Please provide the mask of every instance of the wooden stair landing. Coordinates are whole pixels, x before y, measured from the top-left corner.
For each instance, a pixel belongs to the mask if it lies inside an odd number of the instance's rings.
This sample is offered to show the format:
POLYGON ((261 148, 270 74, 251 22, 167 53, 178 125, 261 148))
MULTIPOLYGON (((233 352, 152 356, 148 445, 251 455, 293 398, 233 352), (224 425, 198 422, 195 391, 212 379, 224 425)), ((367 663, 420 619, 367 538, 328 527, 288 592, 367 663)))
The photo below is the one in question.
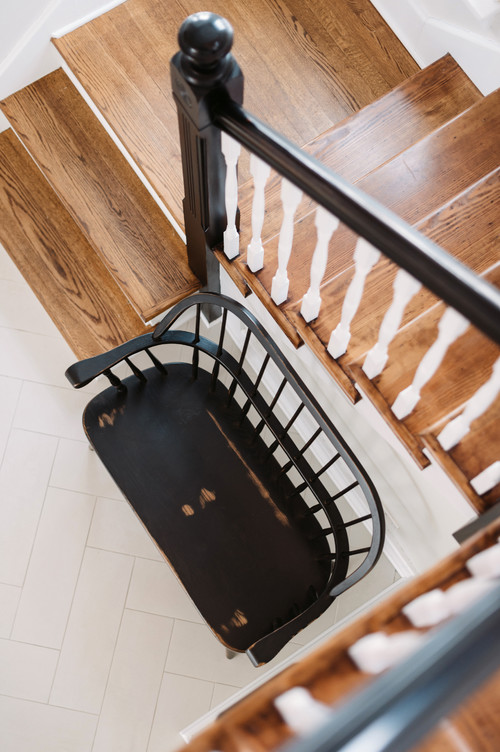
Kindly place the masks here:
MULTIPOLYGON (((389 635, 414 628, 401 609, 416 598, 436 588, 444 590, 470 577, 466 564, 469 558, 495 544, 500 533, 500 520, 496 521, 470 539, 459 549, 422 575, 406 582, 398 590, 331 637, 313 652, 288 667, 222 714, 207 728, 191 740, 186 747, 186 752, 208 752, 215 749, 225 752, 243 752, 247 750, 258 752, 272 752, 283 747, 293 739, 292 732, 276 709, 274 702, 277 697, 294 687, 304 687, 317 700, 335 708, 335 703, 343 703, 349 694, 367 685, 374 677, 359 670, 347 651, 349 647, 364 636, 377 632, 383 632, 389 635)), ((461 752, 465 749, 483 752, 497 752, 499 729, 498 702, 500 695, 500 673, 496 672, 492 678, 475 693, 443 724, 436 726, 433 732, 415 747, 415 752, 461 752)))
POLYGON ((95 253, 13 132, 8 130, 0 134, 0 239, 9 254, 79 359, 91 357, 144 332, 147 328, 125 298, 102 262, 95 253))
MULTIPOLYGON (((245 104, 248 109, 299 145, 305 144, 338 122, 381 96, 419 70, 417 65, 368 0, 336 0, 335 4, 327 0, 252 0, 251 9, 239 0, 212 0, 210 10, 229 19, 235 30, 234 53, 244 73, 246 83, 245 104)), ((184 19, 201 8, 195 0, 175 4, 155 0, 130 0, 60 39, 54 40, 54 44, 135 161, 182 227, 182 178, 176 115, 170 90, 169 61, 178 48, 177 31, 184 19)))
POLYGON ((63 203, 141 317, 147 321, 197 289, 200 284, 189 268, 184 244, 125 159, 63 71, 59 69, 6 99, 2 104, 5 115, 63 203))

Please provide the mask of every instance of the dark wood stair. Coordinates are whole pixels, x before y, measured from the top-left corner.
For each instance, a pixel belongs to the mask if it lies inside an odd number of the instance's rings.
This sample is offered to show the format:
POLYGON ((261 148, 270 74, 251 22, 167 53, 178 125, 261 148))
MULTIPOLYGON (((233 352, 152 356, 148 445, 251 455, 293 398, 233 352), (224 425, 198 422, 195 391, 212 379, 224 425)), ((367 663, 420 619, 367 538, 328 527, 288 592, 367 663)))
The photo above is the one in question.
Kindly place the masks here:
MULTIPOLYGON (((235 28, 235 54, 247 78, 246 107, 345 177, 386 205, 481 274, 496 263, 494 210, 497 202, 498 175, 487 175, 499 165, 498 128, 499 92, 484 98, 449 54, 421 72, 383 24, 371 5, 340 0, 333 9, 325 0, 320 5, 289 0, 279 5, 260 0, 251 17, 236 1, 218 3, 212 9, 230 18, 235 28), (260 32, 264 23, 269 32, 265 39, 260 32)), ((58 196, 143 320, 148 320, 199 286, 187 265, 184 245, 63 71, 57 71, 5 100, 3 109, 58 196)), ((76 77, 160 198, 182 225, 180 163, 176 117, 168 79, 169 60, 177 48, 176 31, 187 14, 198 9, 191 2, 175 8, 156 0, 131 0, 54 42, 76 77)), ((376 382, 368 382, 360 369, 362 358, 375 341, 382 316, 390 303, 395 267, 385 259, 377 264, 365 284, 368 304, 353 321, 351 342, 347 354, 334 361, 326 351, 329 334, 339 320, 342 300, 353 276, 354 233, 342 226, 335 235, 322 290, 323 302, 320 318, 307 325, 300 315, 300 302, 309 284, 309 266, 315 235, 313 205, 305 198, 299 207, 295 246, 289 267, 290 297, 278 308, 269 297, 275 268, 281 215, 278 176, 272 176, 267 189, 267 214, 264 230, 266 256, 265 269, 253 276, 244 261, 253 191, 249 182, 241 186, 241 256, 231 263, 216 253, 242 292, 254 291, 297 347, 306 341, 353 402, 360 398, 355 376, 383 413, 388 401, 376 382)), ((432 427, 414 417, 391 424, 422 467, 429 461, 422 451, 432 427)), ((424 290, 410 304, 401 325, 403 329, 419 317, 437 315, 436 299, 424 290)), ((463 390, 454 396, 449 410, 456 410, 466 397, 463 390)), ((244 182, 249 167, 243 159, 240 179, 244 182)))
MULTIPOLYGON (((497 137, 500 126, 500 90, 482 98, 460 115, 445 124, 356 182, 357 186, 413 225, 438 210, 464 190, 496 168, 500 162, 500 143, 497 137)), ((315 212, 311 211, 300 219, 295 226, 294 246, 288 267, 290 290, 288 300, 278 308, 280 321, 287 318, 287 311, 296 309, 309 285, 309 271, 316 235, 314 224, 315 212)), ((313 325, 328 329, 328 335, 338 322, 335 310, 329 311, 330 299, 334 308, 338 301, 338 290, 334 288, 330 298, 328 283, 353 267, 353 254, 357 238, 354 232, 341 225, 331 241, 335 251, 330 254, 323 283, 323 301, 320 319, 313 325)), ((263 302, 269 301, 273 278, 277 265, 279 237, 275 235, 265 243, 265 267, 254 276, 246 267, 244 251, 236 262, 237 271, 244 276, 245 281, 263 302)), ((271 303, 271 311, 277 308, 271 303)))
MULTIPOLYGON (((422 72, 385 26, 372 6, 358 0, 314 0, 256 1, 251 11, 236 0, 214 0, 210 8, 230 18, 236 33, 235 54, 246 75, 246 107, 415 225, 419 230, 498 285, 499 94, 484 98, 448 55, 422 72)), ((79 358, 89 357, 145 330, 145 321, 199 286, 187 266, 183 244, 66 76, 60 70, 7 99, 4 109, 36 164, 10 131, 0 135, 0 238, 79 358)), ((300 301, 308 286, 313 216, 311 202, 302 201, 297 228, 299 252, 293 252, 290 270, 292 296, 279 308, 269 299, 282 213, 278 210, 278 180, 272 178, 267 189, 266 269, 254 276, 244 263, 253 188, 248 183, 241 188, 242 255, 232 263, 217 254, 242 292, 253 289, 296 346, 307 343, 352 400, 360 398, 356 384, 372 400, 421 467, 430 462, 424 448, 437 460, 479 513, 498 499, 499 486, 479 498, 469 481, 498 458, 500 442, 500 399, 476 421, 462 441, 445 453, 436 436, 486 377, 498 350, 472 327, 449 351, 442 381, 428 384, 431 401, 400 422, 389 409, 398 384, 406 386, 432 336, 443 305, 424 290, 410 304, 391 349, 401 355, 381 376, 369 381, 361 369, 364 355, 374 343, 382 317, 390 301, 390 285, 397 269, 388 261, 380 261, 368 277, 365 294, 369 305, 353 320, 351 344, 346 355, 334 361, 326 351, 329 334, 338 321, 341 300, 352 277, 353 234, 343 228, 336 238, 322 292, 324 300, 320 319, 307 325, 300 315, 300 301), (458 390, 445 381, 451 372, 458 373, 458 390)), ((131 0, 54 43, 145 177, 182 225, 182 188, 176 114, 170 92, 169 59, 177 49, 176 30, 186 15, 200 8, 192 0, 173 5, 159 0, 131 0)), ((230 712, 227 737, 223 721, 192 750, 219 749, 237 749, 234 739, 261 751, 289 738, 282 724, 265 725, 277 716, 269 699, 295 683, 309 685, 321 700, 330 701, 364 681, 345 652, 352 640, 380 627, 394 632, 407 625, 400 611, 404 602, 427 590, 465 578, 465 553, 461 552, 404 588, 389 603, 357 622, 307 665, 294 667, 250 698, 252 722, 243 703, 230 712)), ((470 744, 496 750, 498 718, 489 711, 491 695, 470 705, 453 722, 470 744)), ((492 544, 500 532, 498 524, 467 547, 467 556, 492 544)), ((462 749, 441 734, 424 751, 462 749)), ((244 161, 240 176, 243 184, 249 171, 244 161)))
POLYGON ((140 316, 147 321, 200 287, 198 281, 188 267, 185 245, 125 159, 63 71, 59 69, 9 97, 2 104, 3 112, 56 193, 140 316))
POLYGON ((93 356, 144 332, 147 328, 128 301, 22 145, 11 130, 0 133, 0 240, 79 359, 93 356))
MULTIPOLYGON (((481 94, 453 58, 448 54, 419 71, 384 95, 334 126, 305 145, 304 149, 328 167, 349 181, 355 183, 470 107, 482 98, 481 94)), ((263 231, 263 243, 279 234, 281 216, 280 179, 274 172, 266 187, 266 215, 263 231)), ((240 187, 239 204, 241 219, 240 262, 245 262, 246 248, 250 240, 251 205, 253 198, 253 180, 240 187)), ((309 197, 304 197, 297 211, 296 220, 305 216, 315 207, 309 197)))
MULTIPOLYGON (((250 11, 238 0, 212 0, 210 10, 229 19, 235 31, 234 54, 245 74, 246 86, 245 102, 248 109, 299 145, 305 144, 343 119, 378 98, 419 70, 417 65, 370 3, 354 4, 348 0, 274 3, 267 0, 254 0, 250 11)), ((187 15, 201 10, 198 2, 188 0, 180 4, 165 3, 161 0, 129 0, 116 8, 54 42, 67 64, 178 222, 183 225, 182 200, 182 177, 176 113, 170 89, 169 60, 178 49, 177 31, 187 15)))
MULTIPOLYGON (((406 606, 417 598, 436 589, 446 592, 456 584, 472 579, 467 567, 467 560, 496 544, 500 531, 500 521, 496 520, 468 540, 457 550, 420 576, 407 581, 395 592, 334 634, 314 651, 296 661, 223 713, 209 726, 189 741, 185 752, 209 752, 215 748, 224 752, 242 752, 249 749, 258 752, 272 752, 294 742, 298 738, 277 710, 275 699, 295 686, 306 689, 314 699, 331 707, 333 712, 357 692, 374 680, 374 676, 361 670, 349 653, 350 646, 364 637, 379 632, 392 635, 414 629, 404 610, 406 606)), ((462 752, 466 749, 476 752, 495 752, 498 745, 498 700, 500 696, 500 674, 497 670, 488 682, 472 695, 450 716, 434 727, 433 731, 414 747, 415 752, 462 752)), ((428 626, 418 630, 424 633, 430 632, 428 626)))
MULTIPOLYGON (((265 267, 254 275, 245 263, 245 251, 231 263, 217 255, 234 280, 254 291, 296 346, 307 343, 353 403, 360 398, 360 391, 372 401, 421 468, 427 466, 430 458, 423 451, 432 447, 439 463, 459 479, 457 484, 478 511, 496 496, 494 490, 481 499, 470 486, 474 463, 465 464, 460 450, 456 448, 448 455, 436 449, 432 437, 433 425, 450 419, 482 383, 498 354, 498 347, 473 328, 452 346, 437 376, 424 388, 421 401, 412 414, 402 421, 397 420, 390 408, 398 393, 409 384, 418 364, 436 336, 437 324, 445 309, 428 290, 423 289, 415 295, 405 310, 399 333, 391 345, 389 365, 379 377, 370 382, 361 368, 364 357, 377 340, 381 322, 391 303, 397 267, 382 256, 367 277, 361 306, 351 324, 351 339, 346 354, 335 360, 326 352, 330 334, 340 320, 344 298, 355 273, 353 254, 357 239, 354 233, 342 225, 334 235, 321 292, 322 304, 319 317, 308 324, 300 314, 302 299, 309 285, 309 266, 316 238, 315 213, 308 200, 303 200, 296 216, 293 250, 288 267, 290 291, 286 302, 276 307, 271 298, 271 284, 277 266, 280 217, 275 184, 271 184, 270 192, 273 209, 264 226, 265 267), (453 454, 461 459, 456 463, 449 458, 453 454)), ((474 271, 500 287, 497 269, 493 269, 499 262, 498 208, 500 197, 500 146, 497 135, 500 129, 500 90, 476 101, 413 144, 373 170, 369 161, 364 175, 356 179, 353 161, 344 167, 360 188, 387 206, 474 271)), ((243 187, 242 216, 249 211, 253 189, 250 184, 243 187)), ((377 109, 373 105, 348 119, 347 124, 368 117, 368 111, 377 109)), ((498 454, 498 441, 484 458, 498 454)), ((439 64, 448 70, 451 62, 445 57, 439 64)), ((373 127, 378 128, 381 114, 379 110, 373 127)), ((242 230, 241 245, 250 239, 242 230)), ((336 156, 334 149, 330 157, 332 167, 336 156)), ((466 87, 465 102, 472 92, 466 87)), ((338 130, 347 130, 349 126, 343 123, 338 130)), ((387 129, 392 122, 387 114, 387 129)), ((342 166, 342 152, 337 159, 342 166)))

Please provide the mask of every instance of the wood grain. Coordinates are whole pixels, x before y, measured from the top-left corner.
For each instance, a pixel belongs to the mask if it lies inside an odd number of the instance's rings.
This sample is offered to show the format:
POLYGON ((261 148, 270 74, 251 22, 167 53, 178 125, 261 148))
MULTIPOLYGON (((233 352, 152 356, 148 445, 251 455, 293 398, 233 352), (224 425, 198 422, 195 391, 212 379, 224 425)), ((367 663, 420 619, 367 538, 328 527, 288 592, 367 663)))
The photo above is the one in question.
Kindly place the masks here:
MULTIPOLYGON (((234 53, 246 78, 245 107, 299 145, 304 144, 346 117, 384 94, 418 70, 417 65, 368 0, 338 0, 334 3, 323 0, 307 3, 290 0, 252 0, 252 4, 231 0, 212 0, 210 10, 229 19, 235 30, 234 53)), ((201 10, 197 0, 179 0, 170 4, 158 0, 130 0, 54 43, 130 153, 179 222, 183 224, 181 200, 182 177, 177 131, 169 80, 169 60, 178 49, 176 36, 179 26, 189 14, 201 10)))
POLYGON ((500 397, 497 398, 487 411, 473 422, 470 430, 462 440, 446 454, 436 438, 449 420, 444 420, 429 433, 423 436, 426 445, 433 455, 477 511, 481 512, 493 505, 498 501, 500 494, 500 483, 480 498, 470 485, 470 481, 494 462, 499 460, 500 434, 500 397))
MULTIPOLYGON (((450 55, 446 55, 431 65, 415 74, 386 94, 321 134, 305 145, 304 149, 332 170, 354 183, 453 118, 477 102, 482 96, 466 75, 450 55)), ((281 216, 280 177, 274 172, 266 187, 266 216, 262 237, 267 240, 275 236, 279 231, 281 216)), ((245 249, 250 239, 251 227, 251 205, 253 197, 253 182, 248 182, 240 188, 239 206, 241 215, 241 247, 245 249)), ((304 198, 297 212, 297 218, 304 216, 315 206, 310 198, 304 198)))
MULTIPOLYGON (((438 587, 446 589, 455 583, 468 577, 465 564, 468 558, 494 544, 500 532, 500 521, 497 520, 431 569, 403 585, 398 591, 338 632, 315 651, 274 677, 227 711, 206 730, 192 740, 187 747, 187 752, 205 752, 216 749, 226 752, 242 752, 247 749, 264 751, 275 749, 290 738, 290 730, 276 712, 273 702, 276 697, 294 686, 305 686, 317 700, 330 704, 344 700, 348 692, 360 688, 372 679, 358 670, 347 654, 348 646, 367 634, 381 630, 391 633, 409 629, 410 624, 402 613, 403 606, 422 594, 438 587)), ((500 676, 498 672, 480 694, 474 695, 452 718, 453 729, 474 749, 494 752, 500 729, 497 708, 489 700, 497 696, 500 685, 500 676)), ((446 730, 441 729, 417 748, 422 752, 435 752, 443 750, 458 752, 462 749, 446 730)))
POLYGON ((99 258, 95 253, 12 131, 8 130, 0 134, 0 238, 7 251, 78 358, 86 358, 100 353, 145 332, 147 328, 128 302, 99 258))
MULTIPOLYGON (((453 199, 429 217, 416 225, 416 229, 478 274, 483 274, 500 260, 500 228, 498 224, 498 207, 500 203, 500 168, 497 168, 453 199)), ((393 297, 393 283, 398 267, 383 256, 367 277, 360 307, 351 324, 351 338, 347 353, 339 359, 340 365, 346 370, 350 363, 360 361, 366 352, 377 342, 380 326, 393 297)), ((354 268, 351 266, 323 285, 321 290, 322 304, 320 316, 308 326, 323 344, 327 344, 331 333, 340 320, 345 295, 354 275, 354 268)), ((406 326, 437 303, 437 297, 423 287, 412 299, 404 312, 401 327, 406 326)), ((299 314, 301 302, 297 302, 293 307, 295 313, 299 314)))
MULTIPOLYGON (((473 326, 469 326, 463 335, 451 344, 438 370, 422 389, 420 400, 413 412, 402 420, 409 430, 416 435, 428 432, 447 415, 451 415, 467 401, 488 378, 493 364, 500 353, 500 348, 492 341, 473 326)), ((373 379, 373 384, 383 396, 388 405, 392 405, 399 393, 411 384, 419 364, 437 337, 439 322, 446 308, 443 303, 438 303, 425 314, 398 332, 389 348, 389 360, 383 372, 373 379)), ((500 263, 483 277, 500 289, 500 263)))
POLYGON ((148 320, 195 290, 200 285, 189 268, 184 244, 117 148, 62 70, 57 70, 8 98, 2 104, 2 108, 19 136, 68 210, 101 257, 117 282, 141 317, 148 320))

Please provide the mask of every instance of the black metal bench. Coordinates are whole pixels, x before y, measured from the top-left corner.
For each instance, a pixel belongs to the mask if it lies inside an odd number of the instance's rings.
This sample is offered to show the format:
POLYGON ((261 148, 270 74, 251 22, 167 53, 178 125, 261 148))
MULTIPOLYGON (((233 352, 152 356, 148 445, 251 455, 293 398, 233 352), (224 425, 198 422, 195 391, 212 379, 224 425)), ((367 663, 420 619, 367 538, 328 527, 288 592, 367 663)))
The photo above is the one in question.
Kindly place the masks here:
POLYGON ((328 418, 257 320, 237 302, 207 292, 185 299, 170 311, 154 332, 136 338, 104 354, 72 365, 65 374, 77 389, 103 373, 112 384, 88 403, 83 422, 89 441, 171 565, 212 630, 230 651, 246 651, 255 665, 269 661, 300 630, 327 609, 335 597, 360 580, 375 565, 383 546, 384 524, 380 502, 369 478, 328 418), (202 305, 219 305, 223 316, 217 343, 200 334, 202 305), (194 306, 194 331, 173 329, 177 319, 194 306), (364 512, 355 516, 344 496, 355 488, 364 512), (189 356, 185 362, 171 362, 169 351, 176 349, 177 356, 181 345, 189 356), (124 361, 132 374, 121 378, 111 370, 124 361), (353 532, 367 541, 360 548, 349 544, 353 532), (148 368, 138 361, 148 359, 148 368))

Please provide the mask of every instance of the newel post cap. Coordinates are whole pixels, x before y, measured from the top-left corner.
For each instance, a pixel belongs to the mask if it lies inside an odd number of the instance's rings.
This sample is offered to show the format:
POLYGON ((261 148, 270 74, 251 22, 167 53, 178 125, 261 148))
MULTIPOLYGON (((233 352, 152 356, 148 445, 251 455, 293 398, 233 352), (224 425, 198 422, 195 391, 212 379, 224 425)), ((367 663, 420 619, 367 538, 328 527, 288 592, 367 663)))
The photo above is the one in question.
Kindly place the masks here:
POLYGON ((198 85, 214 84, 226 76, 232 65, 233 59, 230 53, 233 41, 233 30, 231 24, 224 18, 214 13, 204 11, 190 15, 181 25, 178 35, 178 40, 181 51, 181 64, 183 72, 189 82, 198 85))

